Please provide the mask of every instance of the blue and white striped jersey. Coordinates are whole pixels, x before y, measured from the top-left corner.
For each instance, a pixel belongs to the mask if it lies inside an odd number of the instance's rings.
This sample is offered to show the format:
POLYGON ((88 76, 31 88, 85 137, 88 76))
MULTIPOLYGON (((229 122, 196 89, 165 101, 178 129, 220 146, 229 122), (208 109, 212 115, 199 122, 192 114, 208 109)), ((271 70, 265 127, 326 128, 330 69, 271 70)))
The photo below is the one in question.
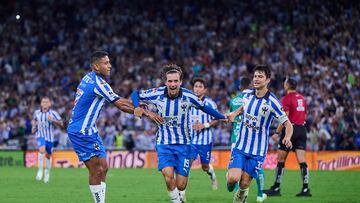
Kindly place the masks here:
POLYGON ((261 156, 265 156, 267 151, 269 139, 269 134, 270 126, 274 118, 278 119, 281 124, 288 120, 288 118, 283 110, 282 106, 280 102, 272 92, 268 91, 265 96, 261 98, 257 98, 255 94, 255 90, 252 91, 243 92, 244 94, 243 100, 244 104, 244 110, 242 115, 242 119, 240 129, 240 133, 237 138, 235 148, 236 148, 245 153, 250 154, 261 156))
POLYGON ((33 115, 33 120, 35 120, 37 124, 36 129, 36 137, 42 137, 46 140, 44 141, 53 142, 54 138, 54 132, 53 134, 54 129, 54 125, 53 123, 49 121, 48 116, 52 116, 55 119, 59 121, 62 120, 59 114, 55 111, 50 109, 46 112, 42 112, 39 108, 39 110, 36 110, 33 115))
POLYGON ((83 77, 80 83, 77 88, 76 97, 74 102, 74 106, 67 130, 68 132, 79 133, 90 135, 97 132, 96 121, 100 113, 100 111, 105 101, 111 102, 112 103, 119 99, 119 95, 115 94, 109 84, 99 75, 94 72, 90 72, 83 77))
POLYGON ((201 101, 194 93, 187 89, 181 87, 180 92, 178 97, 173 99, 169 98, 167 94, 167 87, 160 87, 147 90, 140 90, 139 95, 140 100, 149 103, 154 104, 156 108, 159 115, 165 119, 163 124, 158 125, 157 138, 157 144, 190 144, 191 134, 190 111, 192 107, 201 108, 204 106, 204 102, 201 101))
MULTIPOLYGON (((211 128, 204 128, 204 129, 200 131, 192 130, 192 137, 191 144, 200 145, 207 145, 212 144, 213 129, 211 128)), ((196 108, 192 108, 191 111, 191 122, 192 124, 199 123, 210 123, 210 122, 215 119, 210 115, 196 108)), ((217 110, 217 106, 215 102, 210 98, 208 97, 204 97, 204 101, 203 99, 204 104, 209 106, 216 110, 217 110)))

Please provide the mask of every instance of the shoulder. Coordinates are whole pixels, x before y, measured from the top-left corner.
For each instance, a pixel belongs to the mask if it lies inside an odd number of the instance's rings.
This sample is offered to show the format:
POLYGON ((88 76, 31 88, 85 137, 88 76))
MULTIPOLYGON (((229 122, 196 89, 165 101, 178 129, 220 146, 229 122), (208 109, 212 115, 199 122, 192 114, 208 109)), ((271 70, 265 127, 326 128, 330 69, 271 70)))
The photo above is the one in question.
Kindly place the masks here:
POLYGON ((271 103, 276 105, 280 105, 281 103, 274 93, 270 92, 269 94, 269 98, 268 99, 271 103))
POLYGON ((151 95, 159 95, 164 94, 165 87, 156 87, 158 88, 153 88, 144 90, 140 90, 139 92, 140 94, 151 95))
POLYGON ((185 88, 181 87, 182 94, 187 97, 193 97, 191 98, 196 97, 197 99, 197 96, 195 95, 196 94, 191 91, 185 88))
POLYGON ((34 112, 34 114, 39 114, 41 112, 40 109, 36 109, 34 112))
POLYGON ((204 101, 210 104, 212 105, 210 106, 216 106, 216 105, 215 101, 210 98, 211 97, 205 96, 205 100, 204 101))

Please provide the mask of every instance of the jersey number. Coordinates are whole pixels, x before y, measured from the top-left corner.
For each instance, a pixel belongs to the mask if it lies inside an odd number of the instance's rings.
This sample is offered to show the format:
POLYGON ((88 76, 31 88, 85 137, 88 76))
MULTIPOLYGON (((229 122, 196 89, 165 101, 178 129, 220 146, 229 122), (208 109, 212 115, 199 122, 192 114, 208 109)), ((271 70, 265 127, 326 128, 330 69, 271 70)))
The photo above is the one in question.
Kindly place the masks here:
POLYGON ((297 105, 296 110, 299 111, 305 111, 304 103, 302 99, 298 99, 297 101, 297 105))

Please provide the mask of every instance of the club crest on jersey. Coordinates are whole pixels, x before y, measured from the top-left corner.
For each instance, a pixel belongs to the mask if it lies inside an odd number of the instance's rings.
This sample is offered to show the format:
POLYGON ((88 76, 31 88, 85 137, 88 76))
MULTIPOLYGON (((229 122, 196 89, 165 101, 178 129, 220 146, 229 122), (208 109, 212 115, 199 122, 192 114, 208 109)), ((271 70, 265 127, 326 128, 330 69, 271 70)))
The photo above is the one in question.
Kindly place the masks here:
POLYGON ((261 108, 263 114, 266 114, 269 109, 269 107, 265 105, 261 108))
POLYGON ((94 143, 93 146, 95 150, 100 150, 99 144, 98 143, 94 143))
POLYGON ((185 103, 181 105, 181 109, 184 111, 185 111, 187 107, 187 103, 186 105, 185 103))

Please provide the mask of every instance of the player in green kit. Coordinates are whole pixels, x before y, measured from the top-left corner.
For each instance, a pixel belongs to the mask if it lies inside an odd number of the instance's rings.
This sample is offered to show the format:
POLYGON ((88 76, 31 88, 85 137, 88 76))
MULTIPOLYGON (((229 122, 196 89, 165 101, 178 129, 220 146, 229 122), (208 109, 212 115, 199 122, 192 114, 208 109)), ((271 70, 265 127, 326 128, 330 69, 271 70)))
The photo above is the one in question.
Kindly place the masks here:
MULTIPOLYGON (((232 112, 239 108, 239 107, 243 105, 243 92, 249 91, 250 83, 251 85, 251 81, 250 79, 245 77, 246 78, 242 78, 240 85, 240 93, 234 97, 230 100, 230 112, 232 112)), ((256 179, 258 192, 257 193, 257 202, 262 202, 266 199, 266 195, 263 191, 264 183, 264 174, 263 169, 260 169, 259 172, 258 178, 256 179)), ((239 135, 241 118, 240 116, 239 116, 235 118, 235 123, 234 121, 232 130, 231 139, 231 150, 232 150, 235 144, 237 136, 239 135)), ((239 186, 237 182, 235 187, 235 191, 237 191, 239 186)))

